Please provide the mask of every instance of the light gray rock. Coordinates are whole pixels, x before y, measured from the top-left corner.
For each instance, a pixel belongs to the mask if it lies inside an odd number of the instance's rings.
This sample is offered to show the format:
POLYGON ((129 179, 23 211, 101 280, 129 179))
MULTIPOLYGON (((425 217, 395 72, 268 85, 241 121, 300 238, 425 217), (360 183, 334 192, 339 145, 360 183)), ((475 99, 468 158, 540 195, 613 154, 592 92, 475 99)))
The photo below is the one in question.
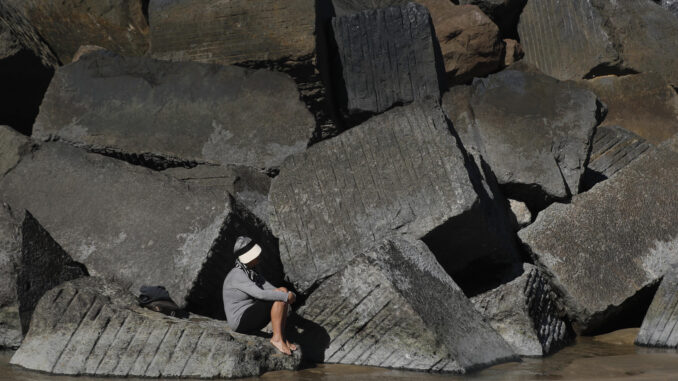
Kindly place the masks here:
POLYGON ((22 336, 18 309, 18 305, 16 289, 16 276, 18 264, 21 253, 21 233, 19 227, 19 223, 9 207, 4 203, 0 205, 0 349, 16 349, 21 344, 22 336))
POLYGON ((22 334, 18 308, 16 304, 8 306, 0 307, 0 350, 16 350, 21 345, 23 337, 22 334))
POLYGON ((507 197, 526 202, 531 210, 540 210, 554 200, 563 200, 579 192, 579 184, 587 162, 593 133, 604 115, 604 109, 594 94, 570 82, 561 82, 539 73, 514 70, 506 70, 483 79, 476 79, 471 87, 454 87, 444 96, 443 106, 463 144, 469 152, 478 153, 492 170, 507 197))
POLYGON ((546 277, 534 266, 525 263, 523 275, 495 289, 471 298, 472 302, 475 306, 489 322, 492 327, 510 344, 515 352, 522 356, 544 356, 554 352, 573 341, 575 335, 555 292, 546 277))
POLYGON ((59 139, 88 149, 124 157, 132 161, 149 161, 159 167, 198 162, 210 162, 218 164, 242 164, 261 168, 276 167, 287 155, 305 150, 315 127, 314 119, 300 100, 294 82, 284 74, 261 70, 255 71, 233 66, 221 66, 187 62, 173 63, 137 57, 122 57, 106 52, 96 52, 81 58, 78 62, 60 68, 46 94, 34 127, 33 137, 44 140, 59 139))
POLYGON ((23 155, 30 153, 33 148, 33 144, 28 137, 24 136, 8 126, 0 126, 0 178, 17 165, 23 155))
POLYGON ((515 223, 516 231, 528 225, 532 222, 532 215, 529 209, 526 204, 522 202, 517 200, 509 199, 509 205, 512 216, 515 223))
POLYGON ((221 313, 221 290, 214 287, 210 282, 220 283, 233 263, 232 247, 239 232, 235 227, 238 218, 226 191, 192 188, 187 184, 161 173, 96 154, 89 154, 79 149, 60 143, 47 143, 26 158, 0 181, 0 199, 4 199, 15 211, 27 209, 74 260, 85 265, 91 275, 99 275, 114 279, 130 290, 137 291, 142 284, 160 284, 166 287, 177 304, 195 306, 205 314, 221 313))
POLYGON ((353 257, 385 236, 397 234, 420 238, 432 246, 446 270, 452 273, 464 270, 466 265, 481 258, 507 262, 513 260, 509 244, 500 237, 502 227, 487 211, 488 196, 482 194, 479 175, 468 172, 467 166, 473 166, 459 147, 440 108, 434 103, 415 103, 388 111, 332 139, 316 144, 303 153, 289 157, 272 183, 269 196, 272 208, 271 229, 280 242, 280 252, 286 275, 302 291, 308 290, 313 284, 339 270, 353 257))
POLYGON ((668 10, 674 14, 674 15, 678 16, 678 1, 674 0, 652 0, 656 3, 659 4, 664 8, 668 10))
POLYGON ((267 371, 296 368, 299 364, 299 356, 286 356, 279 353, 265 338, 238 334, 231 331, 225 322, 193 316, 188 320, 177 319, 139 307, 135 297, 118 286, 95 277, 87 277, 63 284, 49 291, 40 301, 34 313, 31 328, 23 344, 10 360, 12 364, 35 370, 56 374, 124 377, 128 376, 206 378, 231 378, 255 376, 267 371))
POLYGON ((640 345, 654 347, 661 347, 678 348, 678 332, 675 328, 678 321, 678 267, 674 266, 665 275, 660 285, 646 314, 636 340, 635 344, 640 345))
MULTIPOLYGON (((318 325, 317 330, 328 336, 327 343, 314 354, 325 362, 377 366, 406 369, 463 373, 497 363, 516 359, 508 344, 486 323, 460 289, 446 273, 423 243, 394 238, 385 240, 355 258, 342 270, 325 281, 313 292, 299 312, 302 318, 318 325)), ((323 336, 310 334, 314 338, 323 336)))
POLYGON ((370 9, 349 15, 332 18, 332 33, 337 46, 339 67, 334 69, 340 77, 335 79, 338 103, 343 117, 353 123, 364 120, 366 116, 383 112, 396 105, 400 105, 427 98, 439 99, 441 87, 439 80, 443 71, 442 63, 436 61, 434 46, 436 42, 429 12, 424 6, 414 3, 378 9, 370 9))
POLYGON ((620 314, 637 312, 636 304, 643 293, 657 283, 665 273, 669 265, 678 261, 678 197, 678 153, 664 148, 651 150, 625 167, 610 179, 575 197, 570 204, 554 204, 540 213, 535 222, 518 233, 520 238, 539 266, 550 278, 563 297, 570 317, 576 322, 578 329, 585 332, 596 332, 620 314))

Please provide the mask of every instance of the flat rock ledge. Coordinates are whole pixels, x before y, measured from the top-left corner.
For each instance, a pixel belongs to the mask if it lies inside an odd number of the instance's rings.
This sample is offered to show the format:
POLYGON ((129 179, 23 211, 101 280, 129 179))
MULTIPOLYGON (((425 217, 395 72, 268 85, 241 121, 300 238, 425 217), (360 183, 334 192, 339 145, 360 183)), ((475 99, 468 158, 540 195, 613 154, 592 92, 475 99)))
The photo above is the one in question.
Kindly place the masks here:
POLYGON ((642 346, 661 347, 678 348, 678 313, 678 267, 674 266, 664 277, 645 316, 642 325, 635 343, 642 346))
POLYGON ((414 241, 389 237, 355 258, 341 271, 328 279, 309 297, 298 313, 307 324, 311 323, 318 331, 303 331, 316 341, 316 353, 303 353, 316 361, 428 371, 463 373, 497 363, 513 360, 517 358, 509 345, 490 327, 456 284, 445 272, 433 255, 421 241, 414 241))
POLYGON ((170 317, 138 307, 134 296, 115 285, 94 277, 88 277, 65 283, 47 292, 40 301, 34 313, 31 328, 22 345, 9 362, 30 369, 56 374, 75 375, 212 378, 230 378, 256 376, 271 370, 296 369, 301 361, 299 356, 290 357, 278 353, 265 338, 238 334, 231 331, 225 322, 192 316, 188 321, 170 317))

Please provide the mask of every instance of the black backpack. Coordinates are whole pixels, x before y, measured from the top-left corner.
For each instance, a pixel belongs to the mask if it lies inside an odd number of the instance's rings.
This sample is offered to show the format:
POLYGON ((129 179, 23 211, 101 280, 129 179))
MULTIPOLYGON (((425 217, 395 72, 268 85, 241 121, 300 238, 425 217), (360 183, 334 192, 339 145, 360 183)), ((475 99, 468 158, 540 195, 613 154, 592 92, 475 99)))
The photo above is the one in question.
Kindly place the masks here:
POLYGON ((175 302, 171 298, 164 286, 149 286, 145 285, 140 288, 139 305, 153 311, 162 313, 166 315, 181 318, 188 318, 188 312, 178 307, 175 302))

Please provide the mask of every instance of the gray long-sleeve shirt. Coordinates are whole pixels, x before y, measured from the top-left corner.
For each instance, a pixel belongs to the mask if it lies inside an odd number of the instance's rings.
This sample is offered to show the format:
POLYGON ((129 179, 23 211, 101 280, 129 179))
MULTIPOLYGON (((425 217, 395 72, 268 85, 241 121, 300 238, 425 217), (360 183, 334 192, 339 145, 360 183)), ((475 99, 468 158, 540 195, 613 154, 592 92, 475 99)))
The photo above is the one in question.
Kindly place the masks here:
POLYGON ((266 280, 261 287, 259 286, 248 277, 242 269, 236 267, 229 272, 224 280, 222 293, 225 312, 229 326, 235 331, 239 325, 240 320, 245 310, 254 304, 256 299, 271 301, 280 301, 287 302, 288 296, 287 292, 277 291, 275 287, 266 280))

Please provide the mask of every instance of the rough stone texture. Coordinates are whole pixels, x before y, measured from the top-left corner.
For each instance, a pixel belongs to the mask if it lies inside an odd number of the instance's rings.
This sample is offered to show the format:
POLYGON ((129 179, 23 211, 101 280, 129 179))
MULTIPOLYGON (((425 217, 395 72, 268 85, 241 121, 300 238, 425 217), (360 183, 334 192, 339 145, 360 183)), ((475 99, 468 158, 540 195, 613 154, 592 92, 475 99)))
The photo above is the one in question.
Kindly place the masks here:
POLYGON ((518 41, 511 39, 503 39, 506 46, 506 52, 504 60, 504 65, 507 66, 513 65, 516 62, 524 57, 524 52, 521 45, 518 41))
POLYGON ((614 127, 598 127, 594 135, 591 153, 589 162, 581 184, 582 191, 587 191, 596 184, 609 178, 620 170, 639 157, 654 146, 644 139, 620 127, 612 126, 614 127))
POLYGON ((9 126, 0 126, 0 178, 17 165, 22 156, 30 152, 33 146, 30 139, 20 134, 9 126))
POLYGON ((604 124, 610 126, 619 126, 631 131, 652 143, 658 144, 678 133, 678 93, 661 76, 655 73, 620 76, 607 76, 580 82, 595 93, 608 107, 608 112, 604 124))
POLYGON ((659 4, 664 8, 668 10, 674 14, 674 15, 678 16, 678 1, 676 0, 652 0, 656 3, 659 4))
POLYGON ((359 122, 372 114, 380 113, 396 105, 429 98, 439 99, 441 87, 439 81, 442 69, 436 59, 433 32, 430 15, 426 8, 413 2, 402 6, 377 9, 370 9, 350 15, 332 18, 332 29, 338 52, 338 66, 334 72, 342 77, 335 79, 337 98, 341 112, 345 119, 359 122))
POLYGON ((266 371, 297 368, 300 356, 291 357, 279 354, 266 338, 238 334, 230 331, 225 322, 193 316, 189 321, 173 318, 139 307, 134 296, 115 285, 94 277, 88 277, 65 283, 45 294, 36 308, 30 330, 21 347, 11 359, 11 363, 31 369, 57 374, 125 377, 129 376, 211 378, 230 378, 256 376, 266 371))
POLYGON ((15 350, 21 345, 23 337, 21 331, 21 325, 17 305, 15 304, 10 306, 0 307, 0 350, 15 350))
POLYGON ((26 210, 21 228, 22 244, 21 253, 16 280, 17 297, 19 305, 19 312, 23 335, 28 332, 32 314, 39 300, 44 293, 64 282, 88 275, 87 271, 82 264, 73 261, 70 257, 30 213, 26 210))
POLYGON ((675 328, 678 322, 678 267, 673 266, 665 275, 660 285, 646 314, 636 340, 635 343, 639 345, 655 347, 661 347, 678 348, 678 330, 675 328))
POLYGON ((471 87, 454 87, 444 96, 443 105, 465 147, 472 152, 478 152, 489 166, 504 190, 507 197, 526 202, 531 209, 538 210, 554 200, 562 200, 578 192, 580 179, 585 169, 594 130, 604 114, 602 106, 594 94, 570 82, 561 82, 539 73, 506 70, 483 79, 476 79, 471 87))
POLYGON ((78 48, 78 49, 73 56, 71 63, 72 62, 77 62, 81 57, 89 54, 92 53, 104 50, 106 50, 105 48, 95 45, 83 45, 78 48))
POLYGON ((528 225, 532 222, 532 215, 529 209, 526 204, 522 202, 517 200, 509 199, 509 205, 513 219, 516 231, 528 225))
POLYGON ((518 38, 517 26, 521 13, 527 1, 528 0, 451 0, 456 3, 476 5, 497 24, 503 36, 514 39, 518 38))
POLYGON ((421 238, 433 245, 446 248, 446 253, 436 252, 448 272, 456 272, 474 260, 487 256, 509 257, 505 243, 497 243, 494 221, 490 221, 484 211, 484 201, 476 192, 474 181, 478 180, 466 168, 467 162, 454 137, 440 108, 433 103, 416 103, 388 111, 332 139, 316 144, 303 153, 289 157, 281 168, 280 175, 273 180, 269 196, 272 208, 271 229, 280 240, 281 259, 287 276, 303 292, 315 283, 341 269, 352 257, 384 236, 396 233, 421 238), (483 243, 477 244, 481 235, 483 243))
POLYGON ((515 358, 509 346, 482 318, 459 288, 436 261, 434 256, 423 243, 389 238, 355 258, 341 271, 325 281, 308 299, 299 312, 303 319, 319 325, 328 338, 325 345, 319 346, 317 356, 324 362, 388 367, 432 371, 441 371, 462 373, 515 358))
POLYGON ((16 274, 18 262, 21 254, 21 235, 19 227, 19 223, 9 207, 4 203, 0 205, 0 349, 13 349, 19 346, 22 338, 16 291, 16 274))
POLYGON ((649 0, 576 0, 567 2, 565 6, 558 0, 529 1, 521 14, 518 30, 526 54, 525 59, 534 64, 545 73, 559 79, 576 79, 628 72, 657 72, 673 85, 678 85, 678 69, 675 64, 678 52, 678 19, 649 0))
POLYGON ((284 74, 262 70, 254 71, 233 66, 221 66, 189 62, 173 63, 137 57, 122 57, 106 52, 96 52, 81 58, 78 62, 59 68, 46 94, 34 127, 33 137, 45 140, 56 139, 132 161, 150 162, 149 166, 162 168, 179 164, 206 162, 222 164, 242 164, 257 167, 276 167, 287 155, 305 150, 315 127, 314 119, 301 102, 294 82, 284 74))
POLYGON ((545 271, 562 294, 568 308, 568 313, 584 332, 594 332, 600 328, 610 328, 605 324, 624 313, 642 310, 633 305, 639 292, 657 283, 664 274, 669 264, 678 262, 678 197, 678 152, 657 148, 646 153, 608 180, 573 198, 570 204, 554 204, 540 213, 535 222, 519 232, 519 236, 540 267, 545 271))
POLYGON ((100 0, 94 1, 74 0, 54 1, 32 0, 4 0, 19 10, 51 48, 62 63, 68 63, 72 61, 72 57, 81 45, 98 45, 122 55, 135 56, 143 55, 148 49, 148 24, 144 15, 144 0, 131 0, 127 1, 113 0, 100 0))
POLYGON ((525 263, 523 275, 504 285, 471 299, 476 308, 487 318, 490 324, 512 347, 515 353, 524 356, 543 356, 556 351, 571 342, 575 336, 563 309, 547 278, 534 266, 525 263))
POLYGON ((15 210, 28 209, 62 248, 76 261, 84 264, 91 275, 99 275, 114 279, 135 292, 144 284, 158 284, 166 286, 173 299, 180 305, 193 304, 211 307, 217 312, 221 307, 221 289, 215 290, 212 282, 220 284, 233 261, 232 248, 238 233, 234 231, 237 219, 226 191, 192 188, 187 184, 161 173, 96 154, 89 154, 79 149, 59 143, 45 143, 33 155, 23 158, 19 165, 0 181, 0 199, 4 199, 15 210))

